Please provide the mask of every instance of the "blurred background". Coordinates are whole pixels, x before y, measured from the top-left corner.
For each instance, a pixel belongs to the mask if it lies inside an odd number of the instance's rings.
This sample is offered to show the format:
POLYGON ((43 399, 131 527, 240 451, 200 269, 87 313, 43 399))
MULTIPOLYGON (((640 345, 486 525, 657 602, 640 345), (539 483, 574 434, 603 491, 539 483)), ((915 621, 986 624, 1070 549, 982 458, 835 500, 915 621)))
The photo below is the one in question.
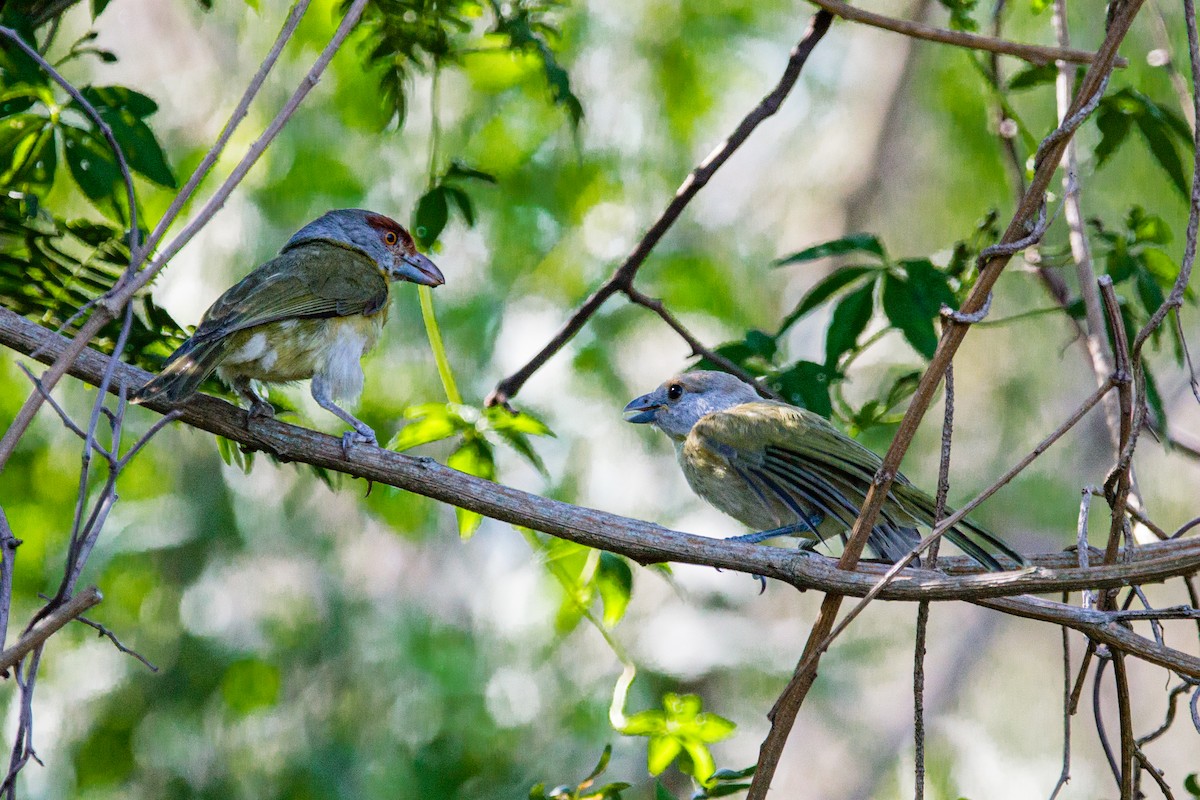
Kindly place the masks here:
MULTIPOLYGON (((106 595, 92 616, 160 668, 155 674, 79 625, 62 631, 47 648, 35 703, 37 764, 22 773, 22 795, 37 798, 525 798, 533 785, 578 784, 612 744, 605 780, 631 782, 626 798, 654 797, 644 739, 615 733, 607 713, 624 656, 639 668, 624 711, 661 708, 664 692, 692 693, 738 728, 711 748, 718 766, 736 770, 754 763, 770 706, 790 675, 821 598, 739 574, 685 566, 664 570, 605 562, 618 587, 629 568, 628 607, 586 579, 598 562, 581 550, 486 520, 466 539, 452 509, 399 491, 269 462, 225 463, 211 435, 174 424, 120 477, 118 502, 83 577, 106 595)), ((152 299, 184 327, 302 225, 332 207, 367 207, 419 225, 417 202, 455 160, 495 180, 466 179, 474 225, 454 205, 431 253, 448 278, 433 299, 464 404, 477 407, 499 380, 526 362, 633 247, 687 174, 776 82, 812 9, 780 0, 594 0, 548 9, 554 53, 584 114, 577 126, 538 56, 493 46, 481 6, 433 85, 429 70, 411 69, 403 125, 371 59, 372 29, 365 23, 231 200, 155 281, 152 299)), ((1014 208, 1013 180, 993 108, 1001 95, 1016 120, 1020 167, 1055 121, 1053 85, 1043 77, 1015 90, 1006 82, 1026 65, 1004 59, 998 89, 970 53, 836 21, 778 115, 763 125, 695 200, 639 273, 639 288, 663 301, 707 344, 742 341, 750 330, 772 331, 834 264, 828 258, 776 268, 774 260, 849 233, 874 233, 894 258, 928 258, 941 267, 994 209, 1003 227, 1014 208)), ((555 433, 530 439, 545 473, 502 442, 491 446, 498 480, 523 489, 700 534, 725 537, 745 530, 690 494, 665 436, 621 422, 622 405, 692 363, 687 346, 653 315, 616 297, 513 400, 555 433)), ((1063 676, 1060 630, 963 605, 935 604, 929 630, 929 798, 1047 796, 1061 769, 1063 676)), ((287 15, 286 2, 114 0, 94 19, 84 3, 62 17, 61 43, 92 30, 117 60, 77 58, 62 68, 74 83, 133 87, 159 104, 149 122, 180 182, 210 146, 287 15)), ((1047 309, 1005 324, 976 326, 956 360, 957 410, 950 502, 964 503, 1054 428, 1096 387, 1084 346, 1027 264, 1016 260, 999 282, 991 320, 1047 309)), ((876 602, 826 656, 774 784, 780 798, 901 797, 912 795, 912 605, 876 602)), ((77 487, 79 442, 44 410, 0 480, 0 501, 20 539, 14 621, 23 622, 58 580, 77 487)), ((1096 412, 977 512, 977 519, 1023 551, 1056 551, 1073 543, 1082 485, 1101 484, 1114 461, 1102 415, 1096 412)), ((1135 204, 1175 233, 1161 248, 1178 264, 1188 206, 1157 151, 1134 137, 1100 160, 1101 129, 1089 122, 1079 133, 1084 212, 1120 232, 1135 204)), ((382 346, 368 357, 360 416, 388 439, 402 427, 407 408, 446 401, 411 286, 398 286, 382 346)), ((1162 53, 1187 61, 1180 10, 1151 1, 1127 41, 1110 92, 1128 89, 1184 118, 1162 53)), ((340 4, 317 0, 216 170, 223 176, 292 92, 335 27, 340 4)), ((1135 463, 1147 513, 1169 532, 1196 516, 1200 460, 1145 435, 1135 463)), ((844 408, 859 409, 924 360, 893 331, 857 356, 838 387, 844 408)), ((1071 798, 1117 796, 1086 702, 1073 722, 1071 798)), ((1168 336, 1150 361, 1170 430, 1197 439, 1200 414, 1168 336)), ((775 363, 823 360, 832 304, 823 305, 777 337, 775 363)), ((1177 791, 1199 764, 1196 732, 1185 719, 1146 750, 1177 791)), ((1165 673, 1132 660, 1136 734, 1151 732, 1166 714, 1165 673)), ((904 463, 907 475, 930 490, 936 484, 940 399, 904 463)), ((1050 13, 1024 0, 1003 11, 1006 38, 1052 43, 1050 13)), ((0 358, 0 419, 12 419, 29 387, 13 358, 0 358)), ((296 409, 284 419, 339 433, 301 386, 273 394, 296 409)), ((1103 38, 1100 7, 1071 4, 1072 43, 1094 49, 1103 38)), ((68 217, 103 217, 64 177, 42 202, 68 217)), ((873 10, 949 25, 941 4, 887 2, 873 10)), ((1061 214, 1040 252, 1071 283, 1061 214)), ((174 192, 139 178, 144 213, 156 221, 174 192)), ((86 416, 95 391, 70 382, 58 390, 67 409, 86 416)), ((882 453, 895 428, 884 418, 862 426, 862 441, 882 453)), ((1195 652, 1195 627, 1166 624, 1167 643, 1195 652)), ((673 766, 660 779, 675 796, 687 797, 692 783, 673 766)), ((1146 590, 1158 605, 1187 602, 1175 584, 1146 590)), ((0 687, 8 733, 18 714, 10 680, 0 687)), ((452 438, 419 448, 442 461, 460 445, 452 438)), ((1197 348, 1195 306, 1186 305, 1181 326, 1197 348)), ((989 30, 991 7, 956 9, 989 30)), ((138 408, 128 418, 134 435, 157 418, 138 408)), ((1116 710, 1108 691, 1102 705, 1114 741, 1116 710)), ((1092 542, 1108 528, 1099 500, 1092 542)), ((1074 665, 1086 643, 1072 635, 1074 665)))

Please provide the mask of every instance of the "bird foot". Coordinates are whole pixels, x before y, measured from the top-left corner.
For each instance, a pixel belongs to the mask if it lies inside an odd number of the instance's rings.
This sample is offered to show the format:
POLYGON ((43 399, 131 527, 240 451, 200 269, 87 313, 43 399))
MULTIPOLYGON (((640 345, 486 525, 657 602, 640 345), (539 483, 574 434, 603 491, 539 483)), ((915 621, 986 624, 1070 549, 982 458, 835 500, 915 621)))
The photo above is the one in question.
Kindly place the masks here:
POLYGON ((247 430, 252 429, 254 423, 261 419, 273 419, 275 415, 275 409, 270 403, 262 400, 255 400, 251 405, 247 412, 246 425, 247 430))
POLYGON ((813 550, 818 542, 817 538, 813 538, 816 525, 820 523, 821 518, 814 514, 814 518, 802 523, 797 523, 773 529, 726 538, 725 541, 731 541, 752 544, 758 544, 770 539, 785 536, 795 536, 802 539, 798 546, 802 550, 813 550))
POLYGON ((362 444, 368 444, 376 447, 378 443, 375 432, 367 425, 360 423, 353 430, 347 431, 343 434, 342 441, 342 447, 345 460, 349 461, 352 448, 357 445, 362 444))

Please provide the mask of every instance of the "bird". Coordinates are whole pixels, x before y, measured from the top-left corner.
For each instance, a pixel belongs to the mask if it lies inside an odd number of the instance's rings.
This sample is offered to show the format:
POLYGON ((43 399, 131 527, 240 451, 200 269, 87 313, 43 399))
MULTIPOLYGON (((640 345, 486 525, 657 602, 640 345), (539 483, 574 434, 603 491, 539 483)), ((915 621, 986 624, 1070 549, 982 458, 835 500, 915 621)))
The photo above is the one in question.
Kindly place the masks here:
POLYGON ((352 427, 341 438, 346 458, 355 444, 377 444, 375 432, 334 401, 356 401, 365 380, 359 359, 376 344, 388 315, 389 282, 401 280, 432 287, 443 285, 445 276, 431 260, 417 251, 410 233, 392 218, 364 209, 333 209, 299 229, 272 259, 260 265, 221 295, 206 311, 192 335, 168 357, 160 373, 132 393, 131 402, 142 403, 160 399, 175 405, 189 398, 213 372, 250 405, 246 425, 261 417, 274 417, 274 407, 256 391, 253 382, 282 383, 311 379, 311 394, 316 402, 352 427))
MULTIPOLYGON (((654 425, 674 442, 680 466, 693 492, 756 532, 731 539, 755 543, 787 534, 808 539, 807 548, 831 536, 843 536, 853 526, 882 461, 878 455, 843 433, 819 414, 786 403, 761 399, 753 386, 728 373, 698 370, 674 376, 649 393, 632 400, 624 409, 624 418, 630 423, 654 425)), ((879 557, 893 563, 905 559, 919 541, 918 526, 932 527, 936 502, 898 472, 866 543, 879 557)), ((1004 569, 989 548, 1022 566, 1024 558, 995 536, 965 517, 946 533, 946 538, 989 570, 1004 569)))

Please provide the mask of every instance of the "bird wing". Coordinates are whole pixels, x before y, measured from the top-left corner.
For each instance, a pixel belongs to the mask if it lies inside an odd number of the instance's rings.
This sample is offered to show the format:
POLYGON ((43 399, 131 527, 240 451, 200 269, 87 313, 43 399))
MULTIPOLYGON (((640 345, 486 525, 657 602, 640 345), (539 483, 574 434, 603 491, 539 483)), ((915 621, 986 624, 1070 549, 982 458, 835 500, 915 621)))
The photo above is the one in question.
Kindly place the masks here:
MULTIPOLYGON (((727 458, 732 468, 763 498, 782 503, 805 519, 806 509, 814 509, 845 528, 853 526, 882 461, 877 454, 848 437, 819 415, 787 404, 765 401, 742 404, 701 418, 690 432, 686 447, 704 447, 727 458)), ((917 525, 932 526, 935 501, 898 473, 871 534, 875 542, 891 551, 897 549, 890 545, 915 541, 912 531, 917 525)), ((1022 558, 1001 541, 969 520, 963 520, 946 535, 953 543, 985 565, 1000 568, 994 558, 970 537, 975 537, 1021 564, 1022 558)))
POLYGON ((333 317, 375 313, 387 303, 388 282, 374 261, 361 252, 324 241, 315 241, 297 246, 261 265, 223 294, 205 314, 193 336, 201 338, 225 336, 236 331, 272 322, 300 318, 333 317))
MULTIPOLYGON (((852 526, 881 460, 877 455, 840 432, 819 415, 786 404, 763 401, 743 404, 702 417, 693 428, 688 438, 689 447, 702 446, 723 456, 760 496, 782 503, 798 514, 807 515, 802 509, 816 509, 828 519, 840 521, 844 527, 852 526)), ((909 519, 894 522, 913 524, 909 519)), ((898 516, 893 510, 889 517, 898 516)))

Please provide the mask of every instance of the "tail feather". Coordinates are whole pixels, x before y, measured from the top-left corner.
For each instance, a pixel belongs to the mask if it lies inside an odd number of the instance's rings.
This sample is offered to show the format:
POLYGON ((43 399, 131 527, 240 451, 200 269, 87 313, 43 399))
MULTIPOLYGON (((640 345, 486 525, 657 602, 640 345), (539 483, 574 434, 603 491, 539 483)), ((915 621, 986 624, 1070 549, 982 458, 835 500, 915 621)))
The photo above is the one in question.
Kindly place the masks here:
POLYGON ((219 365, 225 354, 225 338, 212 339, 189 339, 172 354, 165 364, 161 372, 133 393, 130 398, 131 402, 138 403, 159 399, 172 403, 181 402, 194 393, 219 365))

